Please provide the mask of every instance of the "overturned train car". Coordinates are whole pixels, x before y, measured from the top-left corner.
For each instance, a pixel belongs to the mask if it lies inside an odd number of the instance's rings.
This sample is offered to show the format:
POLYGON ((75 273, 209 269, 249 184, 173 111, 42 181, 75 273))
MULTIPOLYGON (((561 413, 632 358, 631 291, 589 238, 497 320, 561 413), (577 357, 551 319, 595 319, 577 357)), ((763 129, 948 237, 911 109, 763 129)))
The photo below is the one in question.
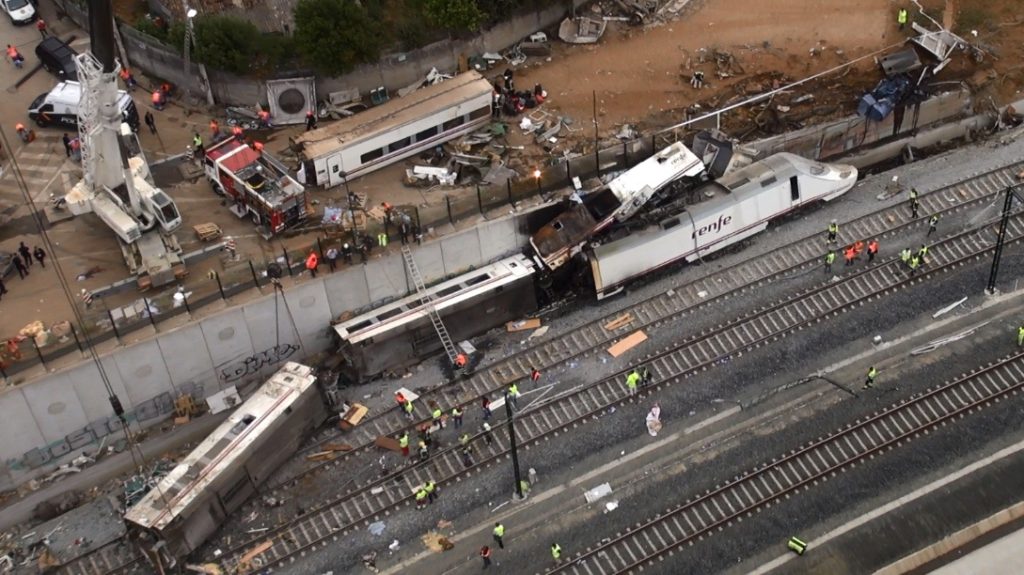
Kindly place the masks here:
POLYGON ((847 165, 824 164, 787 153, 779 153, 735 171, 699 188, 698 192, 713 192, 713 199, 690 206, 681 212, 627 236, 590 248, 586 254, 598 300, 617 293, 629 282, 682 260, 691 262, 741 241, 766 229, 770 221, 815 202, 835 199, 850 190, 857 181, 857 169, 847 165))
MULTIPOLYGON (((442 344, 433 326, 425 296, 414 294, 332 326, 337 339, 338 352, 344 360, 338 371, 349 383, 360 383, 384 373, 414 364, 442 350, 442 344)), ((427 288, 431 302, 454 341, 471 338, 508 321, 522 317, 536 310, 538 305, 534 279, 536 265, 524 255, 515 255, 427 288)))
POLYGON ((138 547, 154 566, 154 572, 161 572, 176 564, 206 541, 233 511, 238 509, 283 462, 293 455, 303 441, 327 419, 328 411, 312 369, 299 363, 289 362, 267 381, 228 418, 187 456, 144 497, 127 511, 124 519, 138 547))

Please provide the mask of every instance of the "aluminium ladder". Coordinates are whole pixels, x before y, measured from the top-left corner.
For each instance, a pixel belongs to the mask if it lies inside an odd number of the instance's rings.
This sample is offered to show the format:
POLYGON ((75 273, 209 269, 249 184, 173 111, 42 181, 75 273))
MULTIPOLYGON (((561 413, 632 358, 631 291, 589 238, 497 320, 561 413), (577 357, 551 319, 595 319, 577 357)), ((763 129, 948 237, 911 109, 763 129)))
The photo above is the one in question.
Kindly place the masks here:
POLYGON ((439 337, 450 362, 454 367, 458 352, 444 324, 435 307, 433 295, 425 287, 412 253, 408 245, 402 244, 401 250, 407 268, 412 278, 421 302, 424 306, 439 337))

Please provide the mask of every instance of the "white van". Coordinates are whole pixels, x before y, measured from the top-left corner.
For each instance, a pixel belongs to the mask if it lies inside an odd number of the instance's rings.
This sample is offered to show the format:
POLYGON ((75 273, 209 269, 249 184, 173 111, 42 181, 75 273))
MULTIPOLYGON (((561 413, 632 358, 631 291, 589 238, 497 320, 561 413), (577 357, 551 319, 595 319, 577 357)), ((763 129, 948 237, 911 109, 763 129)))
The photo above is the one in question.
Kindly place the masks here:
POLYGON ((33 2, 29 0, 0 0, 0 5, 7 14, 13 25, 21 25, 30 23, 36 19, 38 14, 33 2))
MULTIPOLYGON (((29 106, 28 115, 39 127, 56 126, 77 127, 78 108, 81 97, 81 88, 79 82, 68 81, 57 84, 50 92, 39 95, 29 106)), ((130 125, 133 131, 137 131, 140 125, 139 115, 132 99, 124 90, 118 90, 118 106, 122 112, 124 121, 130 125)))

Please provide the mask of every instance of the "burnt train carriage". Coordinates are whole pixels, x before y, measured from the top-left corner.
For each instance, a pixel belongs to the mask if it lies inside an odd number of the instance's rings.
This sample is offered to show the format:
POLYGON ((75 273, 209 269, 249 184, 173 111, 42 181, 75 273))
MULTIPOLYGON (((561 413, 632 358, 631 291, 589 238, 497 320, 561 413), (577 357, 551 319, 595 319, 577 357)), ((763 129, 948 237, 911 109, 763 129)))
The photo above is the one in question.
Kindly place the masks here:
POLYGON ((227 419, 174 468, 160 483, 126 513, 125 520, 132 533, 138 537, 140 548, 155 565, 169 566, 199 547, 233 511, 237 510, 279 466, 297 450, 303 440, 327 419, 327 410, 311 368, 294 362, 289 362, 266 382, 227 419))
MULTIPOLYGON (((354 382, 360 382, 390 370, 406 367, 442 350, 442 344, 433 327, 428 311, 419 294, 414 294, 335 325, 334 330, 338 340, 338 350, 346 362, 340 369, 343 376, 354 382)), ((511 320, 519 318, 536 310, 537 302, 533 279, 535 264, 523 255, 515 255, 428 288, 437 311, 454 341, 470 338, 511 320)))

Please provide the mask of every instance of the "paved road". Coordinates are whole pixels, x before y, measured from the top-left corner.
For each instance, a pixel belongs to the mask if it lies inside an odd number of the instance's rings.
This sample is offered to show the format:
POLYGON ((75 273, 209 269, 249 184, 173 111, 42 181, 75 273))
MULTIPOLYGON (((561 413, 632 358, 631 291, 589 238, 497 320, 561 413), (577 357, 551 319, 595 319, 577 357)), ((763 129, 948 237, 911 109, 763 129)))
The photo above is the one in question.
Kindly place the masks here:
POLYGON ((993 542, 933 571, 931 575, 973 575, 979 573, 993 573, 1008 572, 1006 570, 1019 571, 1020 560, 1024 560, 1024 530, 1019 530, 993 542), (1011 565, 1019 565, 1015 568, 1010 568, 1011 565))

